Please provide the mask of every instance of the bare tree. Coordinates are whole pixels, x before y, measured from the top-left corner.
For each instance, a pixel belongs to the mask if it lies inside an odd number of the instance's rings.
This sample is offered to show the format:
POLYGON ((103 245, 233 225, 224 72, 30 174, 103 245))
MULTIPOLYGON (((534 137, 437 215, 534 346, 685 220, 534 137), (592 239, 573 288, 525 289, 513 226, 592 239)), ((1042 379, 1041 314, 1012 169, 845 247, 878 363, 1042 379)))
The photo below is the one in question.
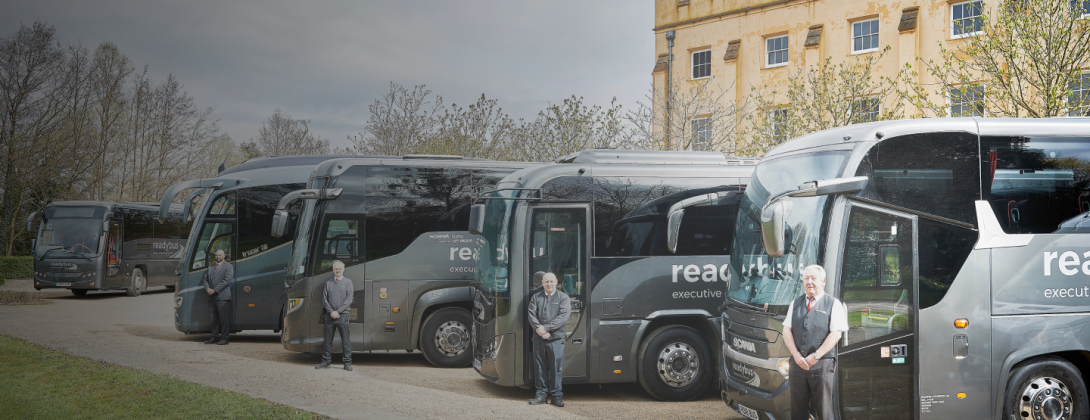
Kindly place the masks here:
POLYGON ((653 85, 643 101, 639 102, 635 111, 628 113, 625 118, 629 123, 634 136, 630 141, 634 148, 671 150, 719 151, 730 154, 737 154, 736 135, 746 103, 739 104, 725 94, 734 86, 725 87, 711 84, 711 79, 693 83, 674 78, 667 87, 657 88, 653 85))
POLYGON ((26 199, 28 182, 34 178, 34 172, 45 158, 49 143, 63 122, 72 81, 69 76, 65 51, 58 42, 55 29, 39 21, 28 27, 23 25, 11 36, 0 39, 0 140, 0 163, 3 179, 3 196, 0 207, 0 254, 11 255, 18 217, 26 199))
POLYGON ((454 155, 494 159, 507 159, 505 147, 514 125, 513 120, 502 112, 495 99, 488 99, 482 94, 475 104, 462 108, 452 103, 449 110, 444 109, 443 115, 436 118, 436 128, 434 133, 425 132, 421 135, 422 141, 416 152, 421 153, 454 155))
POLYGON ((309 131, 309 120, 301 119, 293 119, 290 115, 283 113, 280 109, 276 109, 272 115, 262 124, 258 137, 240 146, 243 153, 247 158, 262 156, 310 155, 330 153, 330 142, 309 131))
POLYGON ((434 101, 430 99, 431 91, 426 89, 424 85, 417 85, 410 91, 401 86, 391 82, 389 92, 369 106, 369 118, 363 133, 347 138, 355 144, 349 150, 357 154, 388 155, 401 155, 419 153, 432 135, 438 123, 437 113, 442 107, 442 98, 437 96, 434 101))
POLYGON ((588 106, 583 104, 583 98, 573 95, 559 104, 551 104, 532 121, 521 123, 514 131, 508 147, 507 158, 511 160, 532 161, 553 161, 560 157, 586 149, 599 148, 632 149, 631 141, 634 137, 626 130, 623 110, 614 97, 609 108, 604 109, 597 105, 588 106))
MULTIPOLYGON (((951 50, 940 41, 941 59, 925 62, 923 67, 937 82, 937 86, 908 82, 899 89, 900 96, 919 110, 916 116, 951 116, 948 96, 955 96, 968 103, 967 112, 954 114, 975 114, 983 111, 987 116, 1008 117, 1049 117, 1078 112, 1079 104, 1072 103, 1072 89, 1086 64, 1090 61, 1090 19, 1081 18, 1083 10, 1072 10, 1072 6, 1085 7, 1082 3, 1065 0, 1024 0, 984 5, 979 20, 967 19, 964 26, 955 29, 974 34, 961 39, 951 50)), ((909 65, 901 69, 900 80, 917 80, 918 71, 909 65)))
POLYGON ((896 94, 895 82, 889 78, 872 78, 876 64, 891 50, 888 46, 878 54, 871 54, 834 64, 831 57, 827 58, 818 65, 799 70, 789 76, 783 92, 767 85, 752 88, 749 100, 754 109, 745 116, 746 124, 739 134, 746 141, 737 149, 742 155, 759 156, 788 139, 827 129, 856 123, 903 118, 903 106, 896 94))

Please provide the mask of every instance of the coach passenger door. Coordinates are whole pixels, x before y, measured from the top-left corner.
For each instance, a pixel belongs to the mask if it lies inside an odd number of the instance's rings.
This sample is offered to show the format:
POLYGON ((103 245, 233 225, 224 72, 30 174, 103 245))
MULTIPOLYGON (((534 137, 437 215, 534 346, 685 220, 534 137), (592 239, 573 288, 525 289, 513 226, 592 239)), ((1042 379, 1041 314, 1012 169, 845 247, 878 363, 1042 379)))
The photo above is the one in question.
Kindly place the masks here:
POLYGON ((850 205, 839 280, 839 296, 847 308, 849 329, 838 345, 838 378, 841 419, 911 419, 916 417, 916 392, 918 386, 914 373, 918 359, 916 305, 916 217, 854 203, 850 205))
MULTIPOLYGON (((558 288, 570 296, 572 309, 569 319, 565 327, 567 334, 564 345, 563 378, 584 378, 588 377, 587 364, 589 355, 587 339, 587 298, 590 233, 589 228, 590 205, 580 204, 566 205, 542 205, 533 208, 530 230, 530 267, 527 277, 531 283, 535 283, 535 272, 553 272, 558 280, 558 288)), ((531 295, 541 290, 538 282, 529 288, 531 295)), ((526 365, 533 366, 532 349, 531 354, 526 365)), ((526 330, 532 335, 529 325, 526 330)))

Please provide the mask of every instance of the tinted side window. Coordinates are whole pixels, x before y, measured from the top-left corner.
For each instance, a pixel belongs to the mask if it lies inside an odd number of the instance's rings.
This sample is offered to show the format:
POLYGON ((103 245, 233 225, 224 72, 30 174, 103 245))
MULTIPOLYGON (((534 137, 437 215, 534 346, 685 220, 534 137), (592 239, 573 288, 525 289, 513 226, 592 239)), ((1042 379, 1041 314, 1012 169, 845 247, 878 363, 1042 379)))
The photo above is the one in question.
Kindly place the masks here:
POLYGON ((208 214, 210 216, 232 216, 236 214, 236 208, 235 191, 230 191, 228 192, 222 193, 216 196, 212 204, 209 209, 208 214))
POLYGON ((972 224, 976 223, 974 201, 979 199, 980 183, 978 167, 978 151, 977 136, 969 133, 926 133, 890 138, 879 143, 870 150, 858 170, 856 176, 868 176, 871 180, 860 196, 918 211, 972 224))
POLYGON ((678 254, 671 254, 667 248, 667 214, 670 206, 684 199, 698 195, 727 190, 740 192, 741 186, 715 186, 723 181, 715 178, 594 178, 591 194, 594 200, 595 238, 595 255, 601 257, 668 255, 725 255, 729 253, 733 236, 733 223, 741 196, 733 200, 733 205, 701 206, 687 208, 679 231, 678 254))
MULTIPOLYGON (((237 192, 238 228, 239 236, 238 249, 240 253, 240 258, 248 258, 274 248, 291 240, 294 236, 286 234, 279 238, 271 236, 271 223, 273 214, 281 198, 289 192, 305 188, 305 183, 272 185, 241 189, 237 192)), ((299 205, 297 202, 290 211, 291 217, 287 226, 294 226, 298 216, 299 205)))
MULTIPOLYGON (((487 169, 393 166, 374 166, 366 168, 365 195, 367 244, 364 248, 367 261, 399 254, 422 234, 457 225, 459 208, 469 203, 480 193, 493 189, 503 176, 512 173, 512 169, 487 169)), ((336 187, 342 187, 341 182, 346 178, 343 174, 338 180, 336 187)), ((330 209, 334 204, 343 198, 331 202, 330 209)))
POLYGON ((181 213, 170 213, 166 222, 162 224, 155 224, 155 236, 159 238, 184 239, 188 239, 191 228, 191 223, 187 223, 181 213))
POLYGON ((318 237, 318 246, 315 250, 316 258, 312 273, 316 274, 331 271, 333 261, 339 260, 349 266, 362 261, 364 245, 364 236, 362 219, 364 215, 327 214, 318 237))
MULTIPOLYGON (((980 164, 984 199, 989 202, 998 220, 1006 233, 1054 233, 1066 222, 1079 215, 1079 220, 1074 220, 1067 224, 1075 225, 1081 218, 1080 214, 1090 211, 1090 137, 1074 138, 1050 137, 990 137, 982 138, 982 154, 980 164)), ((1081 231, 1075 229, 1063 231, 1081 231)))
POLYGON ((938 303, 945 296, 956 276, 966 261, 978 238, 978 234, 971 230, 940 223, 923 218, 918 218, 919 230, 918 246, 919 270, 919 305, 921 309, 930 307, 938 303))
POLYGON ((126 242, 140 239, 154 238, 154 225, 152 222, 152 212, 133 209, 122 209, 124 220, 124 239, 126 242))

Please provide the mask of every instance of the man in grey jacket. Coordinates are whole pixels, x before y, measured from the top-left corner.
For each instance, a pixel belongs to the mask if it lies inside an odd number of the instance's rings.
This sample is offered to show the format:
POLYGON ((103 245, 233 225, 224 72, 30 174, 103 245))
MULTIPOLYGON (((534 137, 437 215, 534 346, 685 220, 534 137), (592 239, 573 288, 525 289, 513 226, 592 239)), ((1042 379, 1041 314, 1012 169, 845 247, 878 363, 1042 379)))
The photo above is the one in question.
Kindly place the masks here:
POLYGON ((323 352, 321 362, 314 367, 318 369, 326 369, 330 368, 332 345, 334 334, 334 327, 339 332, 342 343, 342 358, 344 370, 352 371, 351 361, 352 353, 348 327, 350 308, 353 302, 354 288, 352 281, 344 276, 345 266, 342 261, 334 261, 332 265, 334 277, 326 281, 323 294, 324 314, 323 312, 324 334, 323 352))
POLYGON ((234 280, 233 266, 225 261, 225 250, 216 250, 215 255, 216 263, 208 267, 202 279, 201 283, 209 296, 209 304, 211 316, 213 337, 204 343, 211 344, 225 345, 229 344, 230 322, 232 292, 231 287, 234 280))
POLYGON ((541 283, 544 290, 533 295, 528 304, 528 319, 536 335, 532 339, 536 371, 536 396, 528 402, 532 405, 546 404, 546 396, 551 394, 553 406, 563 407, 562 378, 564 343, 566 336, 565 325, 571 313, 570 297, 562 291, 557 290, 558 279, 553 272, 544 273, 541 283))

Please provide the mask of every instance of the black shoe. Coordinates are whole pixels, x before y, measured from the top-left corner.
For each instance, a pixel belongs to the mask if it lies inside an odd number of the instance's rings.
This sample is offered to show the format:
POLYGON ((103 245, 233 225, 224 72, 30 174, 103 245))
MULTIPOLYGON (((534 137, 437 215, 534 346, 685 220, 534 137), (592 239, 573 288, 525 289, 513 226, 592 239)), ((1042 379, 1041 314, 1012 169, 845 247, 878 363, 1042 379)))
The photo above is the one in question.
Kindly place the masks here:
POLYGON ((315 366, 315 369, 328 369, 330 368, 330 364, 328 363, 323 362, 315 366))
POLYGON ((203 343, 205 344, 214 344, 220 340, 220 337, 218 336, 214 336, 208 340, 203 343))
POLYGON ((559 407, 565 407, 562 397, 553 397, 552 400, 552 405, 559 407))
POLYGON ((229 339, 226 337, 223 338, 214 344, 221 345, 228 345, 229 343, 229 339))
POLYGON ((347 371, 353 371, 351 364, 344 364, 344 370, 347 371))
POLYGON ((544 404, 547 402, 545 397, 536 397, 533 399, 529 400, 529 404, 532 405, 539 405, 544 404))

